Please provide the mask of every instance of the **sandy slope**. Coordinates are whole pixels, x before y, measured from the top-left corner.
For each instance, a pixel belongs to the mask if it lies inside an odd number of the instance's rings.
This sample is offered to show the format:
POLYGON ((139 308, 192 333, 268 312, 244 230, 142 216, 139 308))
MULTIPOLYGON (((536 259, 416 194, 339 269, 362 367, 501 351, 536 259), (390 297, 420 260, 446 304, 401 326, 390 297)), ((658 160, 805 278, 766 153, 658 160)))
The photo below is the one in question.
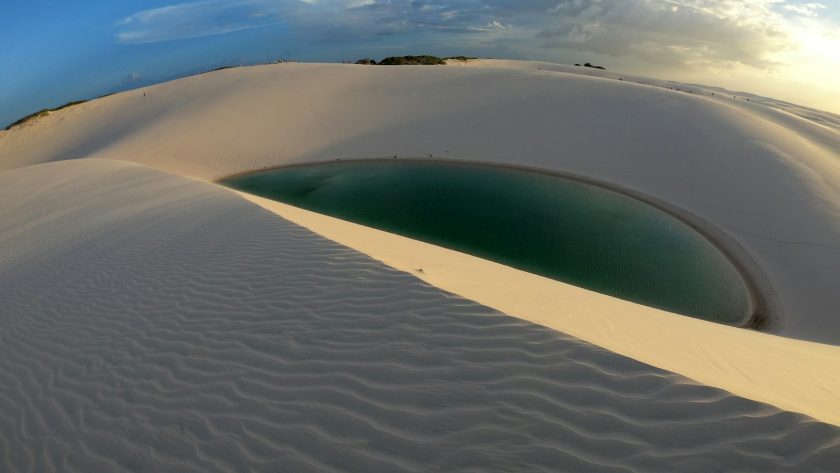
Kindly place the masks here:
POLYGON ((449 60, 448 65, 459 67, 511 69, 530 71, 558 72, 617 80, 668 89, 715 99, 722 103, 731 104, 761 115, 768 119, 780 123, 796 123, 796 120, 791 120, 791 115, 823 126, 833 130, 840 130, 840 115, 745 92, 728 90, 723 88, 698 84, 691 84, 631 75, 599 69, 537 61, 489 59, 477 59, 468 61, 449 60))
POLYGON ((557 330, 614 352, 684 376, 709 386, 721 388, 743 397, 764 402, 789 411, 803 413, 825 422, 840 426, 840 347, 791 339, 675 315, 663 311, 617 299, 461 253, 240 192, 243 197, 285 218, 332 240, 362 252, 394 268, 409 272, 434 286, 514 316, 557 330))
POLYGON ((840 429, 706 387, 447 293, 292 224, 220 188, 126 163, 81 160, 29 167, 0 174, 0 338, 0 469, 7 471, 435 471, 716 471, 832 471, 840 461, 840 429))
POLYGON ((768 283, 767 298, 776 317, 769 329, 786 336, 831 343, 840 343, 840 291, 840 155, 837 129, 776 109, 745 101, 678 92, 649 85, 535 69, 534 63, 492 63, 477 67, 382 67, 286 64, 219 71, 120 94, 63 110, 30 125, 0 134, 0 168, 12 168, 33 163, 90 156, 134 161, 177 173, 210 179, 245 170, 291 162, 374 156, 429 156, 513 164, 570 172, 608 181, 667 201, 697 215, 733 237, 763 269, 768 283))

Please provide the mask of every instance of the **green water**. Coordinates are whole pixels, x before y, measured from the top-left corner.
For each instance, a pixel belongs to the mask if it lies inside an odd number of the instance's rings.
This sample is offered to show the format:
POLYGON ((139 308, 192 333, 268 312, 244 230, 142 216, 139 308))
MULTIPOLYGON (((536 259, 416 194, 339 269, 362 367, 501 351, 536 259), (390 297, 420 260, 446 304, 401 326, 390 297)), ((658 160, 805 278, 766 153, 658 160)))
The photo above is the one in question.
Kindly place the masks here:
POLYGON ((723 323, 738 324, 746 320, 751 306, 747 288, 735 267, 709 241, 681 221, 652 206, 613 191, 567 178, 507 168, 451 163, 382 160, 378 161, 338 162, 276 169, 222 180, 222 184, 285 203, 450 248, 609 295, 682 314, 723 323))

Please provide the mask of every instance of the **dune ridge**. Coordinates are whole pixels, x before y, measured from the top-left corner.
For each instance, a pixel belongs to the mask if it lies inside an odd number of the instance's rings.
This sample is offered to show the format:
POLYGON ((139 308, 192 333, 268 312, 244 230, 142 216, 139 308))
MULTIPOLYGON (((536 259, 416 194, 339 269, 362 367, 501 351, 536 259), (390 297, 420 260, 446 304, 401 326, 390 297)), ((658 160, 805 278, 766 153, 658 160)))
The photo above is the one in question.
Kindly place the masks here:
POLYGON ((409 272, 435 286, 508 314, 557 330, 614 352, 687 377, 697 382, 726 390, 740 396, 811 416, 824 422, 840 425, 840 347, 791 339, 681 316, 601 294, 462 253, 277 202, 259 196, 236 191, 240 196, 320 235, 366 254, 394 268, 409 272))
POLYGON ((774 334, 826 343, 840 343, 840 323, 837 316, 840 256, 840 134, 836 128, 754 102, 686 93, 613 78, 608 70, 603 78, 568 73, 573 67, 509 61, 478 61, 476 67, 378 67, 318 64, 282 64, 223 70, 110 96, 58 111, 24 126, 0 133, 0 170, 36 163, 88 157, 133 161, 178 174, 210 180, 245 171, 292 163, 389 156, 482 161, 587 176, 672 203, 721 228, 752 256, 768 277, 769 310, 780 315, 772 326, 774 334))
POLYGON ((8 471, 422 471, 454 469, 461 471, 708 471, 721 465, 749 471, 830 471, 840 460, 840 429, 696 383, 448 293, 293 224, 218 187, 126 163, 88 159, 26 167, 0 174, 0 198, 11 204, 0 209, 0 254, 11 257, 0 260, 0 337, 0 462, 8 471), (46 192, 30 192, 33 181, 46 192), (32 222, 23 231, 17 222, 32 222))

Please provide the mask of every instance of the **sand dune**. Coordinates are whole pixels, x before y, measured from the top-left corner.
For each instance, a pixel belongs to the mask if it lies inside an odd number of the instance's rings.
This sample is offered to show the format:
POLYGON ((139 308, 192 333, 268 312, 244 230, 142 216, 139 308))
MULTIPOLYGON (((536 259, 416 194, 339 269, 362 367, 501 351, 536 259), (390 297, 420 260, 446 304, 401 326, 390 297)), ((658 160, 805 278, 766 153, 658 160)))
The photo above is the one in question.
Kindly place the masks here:
POLYGON ((840 212, 840 131, 779 110, 751 102, 690 94, 624 81, 536 69, 532 63, 494 61, 481 67, 373 67, 346 65, 283 64, 218 71, 107 97, 60 111, 23 127, 0 133, 0 170, 61 159, 95 157, 133 161, 179 174, 208 179, 257 168, 295 162, 398 155, 485 161, 567 172, 606 181, 667 201, 708 221, 745 248, 765 274, 769 286, 765 291, 773 320, 768 329, 781 335, 828 343, 840 343, 840 324, 836 310, 840 303, 840 212))
POLYGON ((0 133, 0 376, 0 470, 19 471, 548 471, 715 471, 835 471, 840 457, 840 415, 840 316, 840 119, 836 115, 741 93, 537 62, 475 60, 462 67, 382 67, 285 64, 218 71, 94 100, 0 133), (662 202, 708 226, 707 232, 739 252, 767 302, 770 334, 729 328, 635 305, 445 250, 229 191, 207 181, 239 172, 292 163, 393 156, 478 161, 568 173, 607 182, 662 202))
POLYGON ((0 469, 7 471, 559 471, 716 471, 833 471, 840 460, 840 429, 702 385, 457 297, 290 223, 218 187, 126 163, 97 160, 80 160, 29 167, 0 174, 0 255, 0 337, 0 469))
MULTIPOLYGON (((840 115, 812 108, 757 95, 748 92, 728 90, 720 87, 651 78, 592 68, 539 61, 488 59, 476 59, 468 61, 449 60, 447 66, 459 67, 510 69, 532 71, 558 72, 577 75, 626 81, 638 84, 657 87, 714 99, 724 104, 737 106, 761 115, 768 119, 781 124, 796 123, 796 120, 791 120, 791 116, 806 120, 834 130, 840 130, 840 115)), ((812 132, 820 129, 811 127, 812 132)))
POLYGON ((687 377, 695 381, 794 412, 803 413, 825 422, 840 426, 840 347, 785 338, 681 316, 608 296, 465 254, 240 192, 241 196, 287 219, 327 238, 362 252, 394 268, 409 272, 435 286, 508 314, 557 330, 614 352, 687 377))

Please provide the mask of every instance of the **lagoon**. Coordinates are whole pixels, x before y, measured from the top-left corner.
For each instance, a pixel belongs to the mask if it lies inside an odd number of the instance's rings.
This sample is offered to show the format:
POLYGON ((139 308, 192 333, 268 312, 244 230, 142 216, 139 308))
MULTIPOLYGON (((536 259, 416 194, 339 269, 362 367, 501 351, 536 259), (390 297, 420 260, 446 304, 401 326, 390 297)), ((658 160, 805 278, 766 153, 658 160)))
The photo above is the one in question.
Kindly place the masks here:
POLYGON ((751 317, 752 306, 749 289, 736 266, 713 243, 679 218, 657 207, 620 192, 572 178, 516 168, 449 162, 409 160, 360 160, 291 166, 225 178, 221 184, 288 204, 442 246, 612 296, 693 317, 741 326, 751 317))

